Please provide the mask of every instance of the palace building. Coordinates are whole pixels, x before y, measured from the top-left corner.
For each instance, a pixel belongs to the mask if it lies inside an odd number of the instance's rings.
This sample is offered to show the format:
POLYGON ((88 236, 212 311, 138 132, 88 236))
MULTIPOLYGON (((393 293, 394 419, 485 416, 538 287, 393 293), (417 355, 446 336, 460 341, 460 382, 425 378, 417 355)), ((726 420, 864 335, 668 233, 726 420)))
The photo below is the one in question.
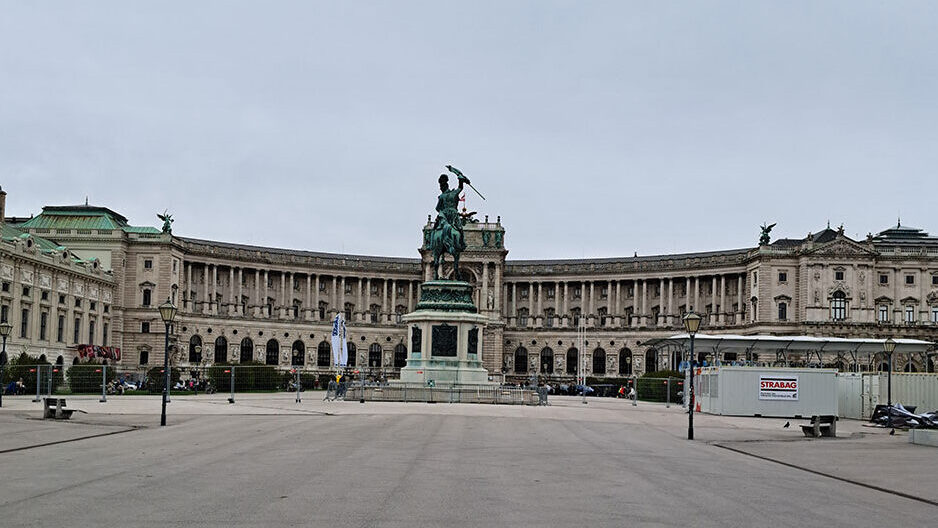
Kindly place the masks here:
MULTIPOLYGON (((131 226, 123 216, 109 208, 92 206, 48 206, 31 218, 4 218, 6 194, 0 191, 0 280, 0 316, 14 326, 6 351, 66 363, 89 357, 128 367, 147 367, 162 363, 164 328, 156 307, 168 298, 181 308, 171 335, 173 364, 188 366, 254 361, 282 367, 325 372, 331 370, 330 321, 340 311, 349 326, 349 363, 395 377, 408 358, 407 330, 401 315, 414 310, 422 282, 432 277, 432 256, 423 249, 418 259, 349 255, 253 246, 176 236, 167 228, 131 226)), ((462 278, 474 284, 476 306, 487 319, 482 341, 483 366, 495 377, 573 379, 582 353, 589 377, 614 378, 677 366, 679 352, 653 349, 643 343, 682 332, 681 318, 689 309, 704 315, 701 333, 915 338, 933 341, 938 333, 938 237, 900 224, 858 241, 845 236, 843 229, 825 228, 799 239, 781 239, 760 246, 713 252, 593 259, 509 260, 505 226, 486 220, 465 225, 466 248, 459 261, 462 278), (584 351, 577 348, 577 328, 582 322, 586 331, 584 351)), ((848 370, 877 370, 881 359, 849 358, 818 350, 816 354, 784 356, 788 364, 836 366, 848 370)), ((899 357, 896 369, 934 371, 929 357, 899 357)), ((777 357, 738 357, 717 352, 716 361, 777 362, 777 357)))

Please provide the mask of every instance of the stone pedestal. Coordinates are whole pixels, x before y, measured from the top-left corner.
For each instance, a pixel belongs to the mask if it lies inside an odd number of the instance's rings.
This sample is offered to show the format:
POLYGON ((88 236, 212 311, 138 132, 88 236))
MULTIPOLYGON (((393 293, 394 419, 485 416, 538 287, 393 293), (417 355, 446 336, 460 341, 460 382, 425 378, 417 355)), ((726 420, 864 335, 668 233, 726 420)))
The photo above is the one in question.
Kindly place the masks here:
POLYGON ((479 313, 472 300, 473 289, 470 283, 459 281, 438 280, 424 282, 416 310, 402 317, 403 322, 408 325, 408 339, 410 351, 406 367, 401 369, 400 383, 426 385, 431 381, 436 385, 489 385, 488 372, 482 365, 482 337, 487 317, 479 313))

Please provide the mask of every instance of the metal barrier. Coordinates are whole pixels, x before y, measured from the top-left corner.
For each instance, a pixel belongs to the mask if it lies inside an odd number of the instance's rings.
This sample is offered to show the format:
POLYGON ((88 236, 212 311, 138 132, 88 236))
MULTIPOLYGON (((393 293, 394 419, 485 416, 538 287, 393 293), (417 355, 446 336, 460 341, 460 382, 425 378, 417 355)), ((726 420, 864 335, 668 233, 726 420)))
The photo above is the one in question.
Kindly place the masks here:
POLYGON ((520 405, 538 405, 539 399, 536 391, 512 387, 503 387, 487 385, 476 385, 440 386, 430 387, 416 384, 408 385, 403 384, 362 386, 352 384, 348 389, 347 400, 363 399, 367 401, 412 402, 439 403, 474 403, 520 405))

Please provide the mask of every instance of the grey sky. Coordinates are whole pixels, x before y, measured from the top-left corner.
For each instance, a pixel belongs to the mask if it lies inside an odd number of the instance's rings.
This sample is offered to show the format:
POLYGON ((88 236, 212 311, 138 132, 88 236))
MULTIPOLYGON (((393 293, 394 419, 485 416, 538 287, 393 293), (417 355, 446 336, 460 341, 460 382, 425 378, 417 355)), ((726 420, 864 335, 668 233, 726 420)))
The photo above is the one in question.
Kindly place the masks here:
POLYGON ((938 232, 932 207, 938 147, 938 4, 931 2, 505 2, 402 2, 36 2, 0 0, 0 184, 8 193, 8 215, 38 213, 42 205, 90 202, 120 211, 135 224, 160 225, 154 214, 167 208, 175 214, 177 235, 309 250, 416 257, 421 225, 434 207, 438 176, 448 162, 462 169, 489 200, 483 204, 469 193, 470 208, 503 219, 511 258, 571 258, 711 250, 755 245, 761 221, 779 222, 773 235, 800 237, 831 222, 855 237, 893 225, 900 211, 904 223, 938 232))

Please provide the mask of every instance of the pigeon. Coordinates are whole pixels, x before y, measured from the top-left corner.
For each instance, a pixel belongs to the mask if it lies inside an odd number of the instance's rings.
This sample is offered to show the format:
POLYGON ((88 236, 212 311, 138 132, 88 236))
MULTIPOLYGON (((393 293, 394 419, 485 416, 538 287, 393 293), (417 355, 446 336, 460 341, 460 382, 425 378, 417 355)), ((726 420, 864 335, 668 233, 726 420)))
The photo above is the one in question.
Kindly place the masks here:
POLYGON ((894 436, 895 434, 895 429, 891 429, 889 433, 890 436, 894 436))
POLYGON ((786 422, 783 426, 783 428, 789 428, 790 426, 790 422, 786 422))

